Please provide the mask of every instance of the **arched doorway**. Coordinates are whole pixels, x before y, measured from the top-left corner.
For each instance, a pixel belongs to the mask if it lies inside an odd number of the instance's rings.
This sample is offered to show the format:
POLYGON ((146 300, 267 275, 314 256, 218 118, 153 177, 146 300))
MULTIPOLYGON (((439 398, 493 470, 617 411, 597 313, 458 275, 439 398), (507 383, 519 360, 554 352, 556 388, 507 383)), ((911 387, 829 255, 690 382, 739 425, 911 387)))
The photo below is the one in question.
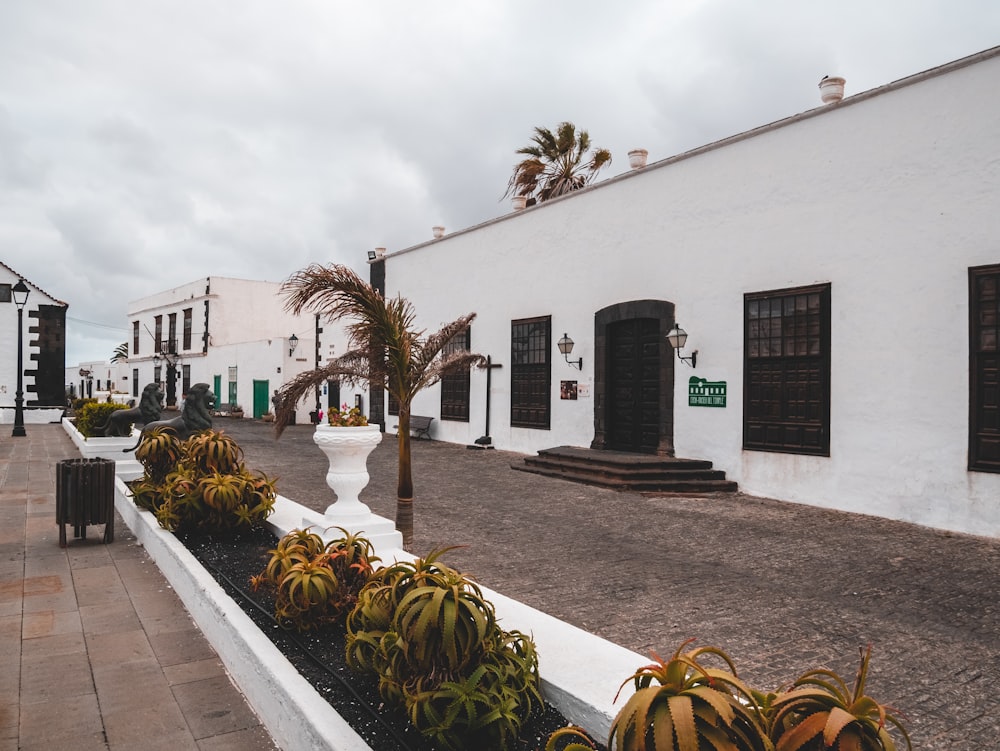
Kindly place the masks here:
POLYGON ((654 299, 621 303, 602 309, 595 314, 595 356, 594 413, 595 433, 591 448, 673 456, 673 413, 674 367, 673 352, 665 337, 674 323, 674 304, 654 299))

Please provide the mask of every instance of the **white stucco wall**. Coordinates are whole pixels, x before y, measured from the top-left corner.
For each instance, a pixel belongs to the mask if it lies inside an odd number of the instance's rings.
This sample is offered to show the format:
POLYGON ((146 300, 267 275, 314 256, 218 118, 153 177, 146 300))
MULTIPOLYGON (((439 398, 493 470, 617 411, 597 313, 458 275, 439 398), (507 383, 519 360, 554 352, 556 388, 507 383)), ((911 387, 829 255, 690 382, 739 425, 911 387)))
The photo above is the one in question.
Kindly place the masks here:
MULTIPOLYGON (((0 406, 15 407, 17 384, 18 310, 12 298, 11 302, 0 303, 0 353, 4 353, 0 360, 0 406)), ((38 318, 33 314, 42 305, 65 305, 33 284, 30 280, 24 279, 30 291, 22 314, 22 364, 25 371, 33 370, 37 367, 38 347, 32 344, 37 339, 30 329, 37 324, 38 318)), ((35 377, 30 373, 23 373, 22 378, 23 397, 25 406, 36 398, 34 391, 35 377)), ((0 261, 0 284, 16 285, 21 277, 0 261)))
MULTIPOLYGON (((561 402, 558 381, 571 378, 593 386, 594 313, 606 306, 631 300, 656 299, 675 303, 677 321, 691 334, 684 354, 699 350, 697 370, 676 364, 674 442, 679 456, 711 459, 747 492, 987 535, 1000 535, 1000 476, 967 471, 968 419, 968 267, 1000 262, 996 239, 1000 231, 1000 99, 982 95, 1000 85, 1000 57, 995 49, 964 63, 945 67, 631 173, 570 196, 387 257, 387 292, 404 294, 415 304, 420 324, 431 329, 472 309, 480 314, 472 328, 472 348, 506 366, 493 374, 491 431, 496 447, 526 452, 563 444, 588 446, 593 436, 593 397, 561 402), (743 294, 821 283, 831 283, 831 456, 811 457, 742 450, 743 294), (546 431, 509 428, 510 320, 552 315, 552 428, 546 431), (691 375, 728 382, 728 405, 724 410, 687 407, 687 379, 691 375), (554 348, 564 331, 577 343, 571 358, 583 357, 583 372, 570 368, 554 348)), ((486 378, 482 372, 473 374, 470 424, 435 423, 436 438, 465 444, 483 433, 486 378)), ((416 399, 414 413, 438 415, 439 392, 434 388, 416 399)))

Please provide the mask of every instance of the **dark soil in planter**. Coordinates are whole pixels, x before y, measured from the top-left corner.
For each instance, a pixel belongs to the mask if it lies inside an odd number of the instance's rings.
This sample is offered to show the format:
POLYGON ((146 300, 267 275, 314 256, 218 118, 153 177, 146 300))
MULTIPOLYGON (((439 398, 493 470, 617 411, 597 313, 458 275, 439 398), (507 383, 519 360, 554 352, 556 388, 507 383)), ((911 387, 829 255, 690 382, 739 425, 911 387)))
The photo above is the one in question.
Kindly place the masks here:
MULTIPOLYGON (((320 632, 302 634, 282 628, 273 621, 273 599, 264 592, 250 593, 249 579, 263 569, 277 540, 269 531, 261 530, 226 536, 181 533, 178 537, 262 631, 285 655, 294 666, 375 751, 435 751, 436 747, 417 732, 409 723, 404 712, 384 706, 375 681, 351 670, 345 662, 345 636, 343 630, 331 628, 320 632)), ((518 751, 542 751, 551 732, 568 724, 567 719, 553 707, 547 705, 545 711, 530 718, 524 729, 518 751)), ((544 671, 544 655, 539 656, 544 671)))

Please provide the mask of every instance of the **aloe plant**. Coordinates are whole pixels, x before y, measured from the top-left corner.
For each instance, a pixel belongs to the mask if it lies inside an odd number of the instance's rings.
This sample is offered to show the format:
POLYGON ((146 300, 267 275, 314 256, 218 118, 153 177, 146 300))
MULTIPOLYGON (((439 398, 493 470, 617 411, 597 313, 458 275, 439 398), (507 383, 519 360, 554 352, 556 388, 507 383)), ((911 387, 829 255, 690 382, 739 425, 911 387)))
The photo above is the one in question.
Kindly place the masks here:
POLYGON ((553 732, 547 740, 544 751, 597 751, 597 742, 584 730, 576 726, 567 726, 553 732))
POLYGON ((521 724, 517 709, 516 694, 503 685, 501 676, 487 664, 481 664, 466 677, 441 683, 438 687, 415 693, 406 704, 411 723, 426 737, 431 738, 438 747, 452 751, 464 751, 471 748, 492 749, 508 749, 517 739, 521 724))
POLYGON ((222 531, 260 526, 273 509, 276 496, 274 480, 261 473, 251 473, 241 462, 242 450, 229 436, 210 430, 200 432, 181 442, 174 432, 161 428, 155 428, 143 436, 136 450, 136 457, 144 466, 145 476, 131 485, 134 503, 155 513, 159 524, 166 529, 174 531, 199 529, 222 531))
POLYGON ((157 427, 144 434, 135 451, 136 459, 143 465, 145 478, 154 483, 162 483, 168 473, 175 469, 182 456, 182 445, 175 432, 161 427, 157 427))
POLYGON ((275 589, 275 618, 284 625, 304 631, 342 621, 357 603, 359 593, 372 577, 375 563, 379 561, 371 542, 365 537, 352 534, 342 528, 336 528, 344 535, 325 544, 320 535, 308 530, 293 530, 279 541, 263 571, 250 580, 255 590, 264 585, 275 589))
POLYGON ((870 645, 862 653, 861 662, 852 688, 835 672, 825 669, 812 670, 799 677, 789 690, 777 694, 771 701, 770 735, 778 751, 896 751, 896 745, 888 730, 890 725, 896 729, 905 741, 907 750, 912 748, 906 728, 885 707, 864 693, 872 650, 870 645))
POLYGON ((542 705, 536 648, 530 638, 518 631, 507 632, 498 627, 494 610, 474 581, 437 560, 446 551, 438 550, 413 562, 400 562, 377 572, 359 594, 357 604, 347 619, 347 659, 350 666, 377 676, 380 694, 388 704, 401 705, 420 732, 444 749, 490 748, 499 751, 512 747, 526 718, 542 705))
POLYGON ((631 681, 636 690, 613 720, 607 746, 618 751, 696 751, 707 748, 734 751, 769 751, 773 748, 766 730, 766 721, 751 689, 737 677, 735 667, 727 654, 718 648, 709 646, 683 651, 694 640, 688 640, 681 645, 668 662, 653 653, 654 663, 641 668, 622 683, 619 692, 631 681), (725 663, 727 670, 705 666, 700 659, 704 656, 715 656, 725 663))
POLYGON ((243 452, 236 441, 222 431, 206 430, 196 434, 187 439, 184 449, 186 461, 193 465, 193 469, 202 474, 217 472, 224 474, 237 471, 243 458, 243 452))

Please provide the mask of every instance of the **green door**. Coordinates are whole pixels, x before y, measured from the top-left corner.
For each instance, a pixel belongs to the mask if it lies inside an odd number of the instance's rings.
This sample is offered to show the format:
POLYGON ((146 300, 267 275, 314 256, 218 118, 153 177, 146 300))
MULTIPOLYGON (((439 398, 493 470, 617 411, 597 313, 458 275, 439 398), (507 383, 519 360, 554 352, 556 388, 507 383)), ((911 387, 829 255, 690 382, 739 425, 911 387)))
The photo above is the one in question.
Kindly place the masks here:
POLYGON ((228 385, 228 403, 234 407, 238 404, 237 395, 237 381, 230 381, 228 385))
POLYGON ((265 380, 255 380, 253 382, 253 418, 258 419, 265 413, 269 411, 269 381, 265 380))
POLYGON ((221 392, 221 375, 214 375, 213 380, 213 392, 216 398, 216 409, 218 406, 222 401, 221 392))

